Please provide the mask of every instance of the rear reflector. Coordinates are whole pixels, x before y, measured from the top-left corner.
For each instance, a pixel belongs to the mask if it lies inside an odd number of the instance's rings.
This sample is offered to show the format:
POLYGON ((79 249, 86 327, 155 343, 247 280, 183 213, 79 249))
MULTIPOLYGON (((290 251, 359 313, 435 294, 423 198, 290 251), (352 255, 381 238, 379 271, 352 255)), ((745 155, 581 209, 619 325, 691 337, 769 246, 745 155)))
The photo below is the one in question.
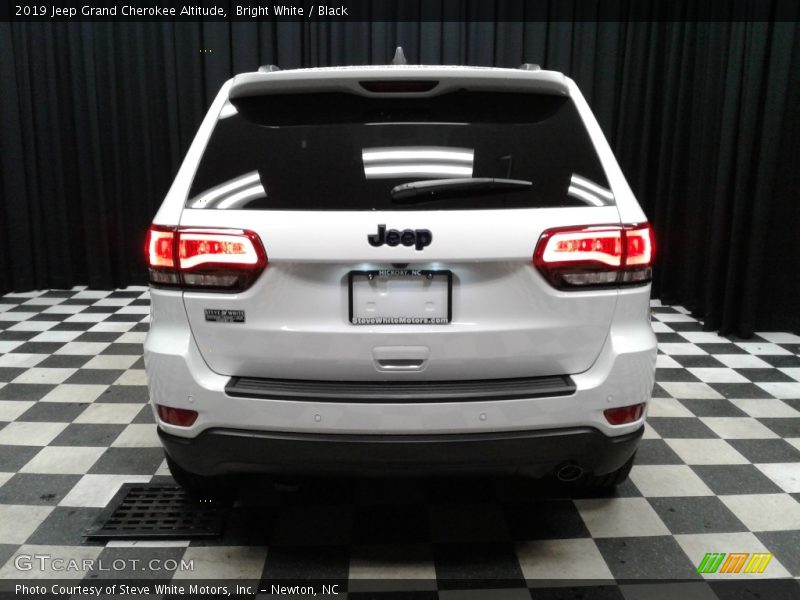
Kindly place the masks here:
POLYGON ((612 425, 620 425, 637 421, 641 418, 644 412, 644 404, 643 403, 604 410, 604 414, 608 422, 612 425))
POLYGON ((652 277, 652 263, 654 247, 652 230, 648 224, 621 226, 585 226, 551 229, 544 232, 540 238, 533 259, 536 266, 552 285, 561 289, 640 284, 649 282, 652 277))
POLYGON ((258 235, 249 230, 229 229, 169 228, 153 225, 148 232, 146 247, 150 283, 159 286, 180 287, 184 289, 202 289, 212 291, 241 291, 248 288, 262 272, 267 263, 267 257, 258 235))
POLYGON ((184 427, 188 427, 195 423, 198 416, 197 411, 157 405, 157 410, 160 420, 167 424, 184 427))

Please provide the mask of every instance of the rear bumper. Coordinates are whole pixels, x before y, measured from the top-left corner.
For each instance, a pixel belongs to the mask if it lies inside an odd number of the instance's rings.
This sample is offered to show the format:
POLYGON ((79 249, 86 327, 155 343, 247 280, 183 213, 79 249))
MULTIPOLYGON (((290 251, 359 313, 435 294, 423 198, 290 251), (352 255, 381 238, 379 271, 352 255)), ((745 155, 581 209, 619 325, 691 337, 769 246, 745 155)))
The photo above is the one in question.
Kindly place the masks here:
MULTIPOLYGON (((511 433, 558 430, 592 429, 610 438, 630 434, 642 427, 644 419, 623 425, 611 425, 604 416, 605 409, 649 401, 653 385, 657 342, 647 319, 646 289, 620 291, 614 322, 601 352, 590 369, 581 373, 519 379, 474 380, 479 374, 463 368, 458 381, 441 381, 411 373, 404 381, 381 382, 372 378, 355 382, 299 380, 276 369, 273 380, 249 380, 216 373, 207 366, 190 330, 180 292, 152 290, 154 313, 144 348, 150 398, 159 427, 174 437, 192 439, 212 430, 265 432, 284 435, 409 436, 511 433), (158 419, 154 406, 160 405, 197 411, 198 418, 191 427, 176 427, 158 419)), ((559 339, 552 343, 562 345, 568 341, 559 339)), ((339 351, 337 347, 329 348, 332 355, 339 351)))
POLYGON ((218 475, 247 472, 300 475, 343 475, 388 476, 450 474, 521 474, 539 476, 549 474, 562 464, 575 464, 592 473, 606 474, 622 466, 633 454, 644 430, 643 425, 631 433, 611 437, 589 427, 532 431, 435 435, 364 435, 308 434, 218 429, 206 430, 194 438, 180 437, 158 430, 163 445, 168 455, 185 470, 202 475, 218 475))

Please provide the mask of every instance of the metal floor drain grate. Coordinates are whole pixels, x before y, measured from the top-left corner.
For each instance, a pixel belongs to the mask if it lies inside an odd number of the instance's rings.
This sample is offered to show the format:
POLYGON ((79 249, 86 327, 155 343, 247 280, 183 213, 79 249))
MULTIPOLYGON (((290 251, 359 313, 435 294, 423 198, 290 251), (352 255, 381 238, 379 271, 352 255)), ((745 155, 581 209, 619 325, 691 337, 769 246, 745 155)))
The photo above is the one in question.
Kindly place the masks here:
POLYGON ((92 526, 84 532, 85 537, 92 539, 194 538, 220 536, 223 531, 230 504, 224 500, 200 499, 189 495, 180 487, 172 485, 130 484, 123 485, 92 526))

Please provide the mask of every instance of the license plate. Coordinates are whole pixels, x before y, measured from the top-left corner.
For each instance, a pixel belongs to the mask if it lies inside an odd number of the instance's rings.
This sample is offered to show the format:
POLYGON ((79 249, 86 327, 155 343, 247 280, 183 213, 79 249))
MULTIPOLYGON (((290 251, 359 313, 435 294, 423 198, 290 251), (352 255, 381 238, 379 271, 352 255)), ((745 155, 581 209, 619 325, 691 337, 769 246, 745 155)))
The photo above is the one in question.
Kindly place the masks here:
POLYGON ((383 269, 366 271, 352 271, 349 275, 349 317, 352 325, 409 324, 448 324, 451 319, 451 304, 452 276, 451 271, 406 269, 383 269))

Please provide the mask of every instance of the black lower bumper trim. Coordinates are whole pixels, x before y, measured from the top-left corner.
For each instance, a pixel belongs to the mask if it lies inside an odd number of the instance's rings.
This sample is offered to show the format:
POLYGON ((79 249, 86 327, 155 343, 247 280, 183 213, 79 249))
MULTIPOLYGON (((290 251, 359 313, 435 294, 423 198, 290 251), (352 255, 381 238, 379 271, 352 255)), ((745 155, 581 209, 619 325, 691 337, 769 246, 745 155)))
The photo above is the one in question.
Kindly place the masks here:
POLYGON ((226 394, 233 396, 297 401, 395 403, 477 401, 547 397, 569 395, 575 393, 576 387, 569 375, 541 377, 452 381, 381 381, 375 382, 294 380, 244 377, 231 377, 225 389, 226 394))
POLYGON ((206 430, 194 438, 184 438, 168 434, 159 429, 159 435, 168 455, 185 470, 202 475, 216 475, 249 472, 301 475, 375 475, 513 473, 544 475, 563 463, 575 463, 587 471, 599 474, 609 473, 623 465, 634 452, 643 432, 643 427, 632 433, 611 438, 592 428, 580 428, 492 433, 426 435, 356 435, 304 434, 216 429, 206 430))

